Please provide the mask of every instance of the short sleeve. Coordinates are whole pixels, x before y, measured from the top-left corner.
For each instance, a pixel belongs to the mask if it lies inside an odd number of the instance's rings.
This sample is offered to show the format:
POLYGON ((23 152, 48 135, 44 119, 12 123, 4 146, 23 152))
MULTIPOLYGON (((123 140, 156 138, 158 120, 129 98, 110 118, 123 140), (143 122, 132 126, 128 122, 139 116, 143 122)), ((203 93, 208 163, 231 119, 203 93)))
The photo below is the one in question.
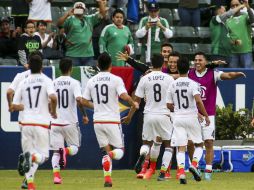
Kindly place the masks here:
POLYGON ((192 83, 192 95, 194 96, 198 94, 200 95, 201 93, 201 89, 200 84, 196 83, 192 83))
POLYGON ((17 90, 16 88, 16 91, 14 95, 13 102, 13 104, 17 104, 16 105, 20 104, 22 99, 21 94, 22 86, 21 84, 18 88, 17 90))
POLYGON ((92 100, 90 89, 90 83, 89 80, 86 86, 83 94, 83 98, 87 100, 92 100))
POLYGON ((214 70, 214 77, 215 83, 218 81, 222 80, 221 77, 221 75, 225 72, 222 71, 214 70))
POLYGON ((18 73, 15 77, 10 86, 8 87, 14 91, 16 91, 18 87, 19 82, 20 84, 21 77, 20 79, 20 74, 18 73))
POLYGON ((144 78, 141 78, 140 82, 139 82, 136 90, 135 95, 141 98, 144 98, 145 94, 144 89, 144 78))
POLYGON ((82 97, 81 90, 81 85, 79 81, 75 81, 73 88, 74 97, 77 98, 78 97, 82 97))
POLYGON ((48 80, 47 81, 46 88, 48 96, 49 95, 56 94, 55 90, 54 89, 54 85, 52 80, 50 79, 48 80))
POLYGON ((116 89, 117 91, 117 93, 119 96, 124 93, 127 93, 127 91, 124 84, 122 79, 120 78, 119 78, 116 89))

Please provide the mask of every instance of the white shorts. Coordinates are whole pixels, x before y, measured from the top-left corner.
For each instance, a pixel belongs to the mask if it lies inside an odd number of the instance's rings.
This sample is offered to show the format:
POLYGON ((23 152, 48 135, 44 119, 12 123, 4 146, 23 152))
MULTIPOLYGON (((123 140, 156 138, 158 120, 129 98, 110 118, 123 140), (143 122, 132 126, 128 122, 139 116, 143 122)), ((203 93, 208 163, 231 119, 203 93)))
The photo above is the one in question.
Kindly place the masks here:
POLYGON ((198 144, 203 142, 202 137, 202 133, 201 126, 199 122, 197 117, 175 117, 174 119, 173 128, 173 132, 171 141, 171 145, 174 146, 185 146, 188 144, 188 140, 192 140, 193 142, 198 144))
POLYGON ((203 140, 215 140, 215 116, 209 116, 210 121, 210 125, 208 126, 205 125, 205 121, 204 121, 201 123, 202 127, 203 140))
POLYGON ((116 148, 123 148, 124 146, 124 136, 122 132, 122 128, 121 124, 117 124, 99 123, 95 123, 94 126, 94 128, 98 143, 100 148, 104 147, 108 145, 111 145, 116 148))
POLYGON ((157 115, 145 114, 144 116, 144 120, 142 136, 142 140, 150 141, 154 141, 155 140, 157 136, 162 138, 162 140, 169 140, 171 139, 173 126, 169 116, 165 115, 157 115))
POLYGON ((58 126, 53 124, 51 125, 50 136, 50 149, 53 150, 57 150, 60 148, 64 148, 65 146, 65 141, 67 144, 67 146, 69 146, 73 145, 79 147, 80 147, 81 143, 81 136, 80 129, 78 125, 78 123, 74 124, 70 124, 65 126, 58 126))
POLYGON ((21 128, 21 140, 22 148, 23 152, 30 152, 30 154, 37 153, 39 153, 48 158, 49 156, 49 130, 46 128, 45 128, 38 126, 27 126, 23 125, 21 128))

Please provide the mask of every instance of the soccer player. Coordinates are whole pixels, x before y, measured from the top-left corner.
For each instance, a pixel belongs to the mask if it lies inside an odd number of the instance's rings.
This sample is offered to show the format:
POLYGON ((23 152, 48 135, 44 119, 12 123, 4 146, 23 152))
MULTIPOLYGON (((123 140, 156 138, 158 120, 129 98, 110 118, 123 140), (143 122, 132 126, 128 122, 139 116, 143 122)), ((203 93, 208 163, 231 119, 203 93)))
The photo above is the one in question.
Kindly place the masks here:
POLYGON ((119 160, 123 157, 124 153, 124 143, 122 131, 120 121, 120 114, 119 110, 118 97, 128 102, 132 107, 138 108, 138 104, 132 100, 132 98, 128 95, 123 82, 121 78, 114 75, 110 73, 112 66, 112 62, 110 56, 105 52, 99 56, 98 61, 98 66, 101 72, 100 72, 89 80, 86 86, 83 97, 84 99, 83 104, 87 107, 91 107, 90 101, 93 101, 94 113, 93 117, 95 133, 97 138, 98 143, 103 155, 102 162, 103 169, 105 182, 103 187, 112 187, 111 173, 112 171, 112 159, 119 160))
MULTIPOLYGON (((145 161, 146 156, 150 153, 150 167, 144 175, 143 179, 150 179, 155 172, 156 168, 156 162, 159 155, 161 142, 164 142, 165 150, 162 161, 162 164, 158 181, 165 180, 165 174, 171 160, 173 150, 170 145, 171 134, 172 132, 172 127, 170 117, 170 110, 166 107, 166 103, 167 91, 170 84, 174 81, 173 77, 161 72, 161 70, 164 60, 163 56, 158 54, 154 54, 152 61, 152 65, 153 67, 152 72, 142 77, 139 83, 135 93, 135 98, 140 104, 141 98, 146 98, 146 104, 144 110, 144 121, 143 130, 142 134, 143 144, 140 149, 140 156, 135 166, 136 173, 140 173, 142 166, 145 161)), ((133 107, 124 121, 125 123, 129 123, 134 113, 133 107)))
POLYGON ((204 176, 206 180, 211 180, 213 157, 214 159, 213 143, 215 139, 215 122, 216 106, 217 84, 218 80, 230 80, 235 79, 241 77, 246 77, 244 73, 240 72, 225 72, 214 70, 215 69, 206 68, 207 62, 206 55, 202 52, 197 52, 195 55, 194 64, 194 68, 189 71, 188 77, 193 80, 201 84, 201 97, 211 122, 209 126, 202 128, 203 132, 203 139, 205 143, 206 153, 205 157, 206 161, 205 176, 204 176))
POLYGON ((192 163, 189 169, 193 176, 196 181, 201 181, 201 174, 198 169, 198 163, 203 153, 203 143, 201 131, 201 126, 198 119, 198 109, 205 118, 206 124, 209 125, 210 121, 200 96, 200 88, 198 84, 192 80, 188 78, 189 65, 189 61, 185 58, 178 59, 177 65, 178 71, 180 75, 180 78, 176 79, 171 85, 169 89, 168 96, 168 108, 174 113, 173 132, 171 142, 172 146, 178 147, 177 158, 178 169, 180 174, 179 178, 180 180, 180 184, 187 184, 186 175, 184 170, 185 166, 185 155, 186 147, 188 143, 188 139, 191 139, 195 145, 195 149, 193 157, 192 163))
MULTIPOLYGON (((52 120, 50 134, 50 147, 54 152, 52 158, 52 163, 54 178, 54 184, 62 184, 62 179, 60 175, 60 168, 64 168, 66 165, 66 156, 69 155, 71 156, 76 155, 80 146, 81 139, 80 128, 79 130, 77 111, 77 104, 82 111, 83 109, 81 104, 82 102, 82 98, 81 87, 80 82, 76 80, 71 77, 72 69, 72 60, 67 58, 63 58, 60 62, 59 67, 61 71, 62 75, 53 81, 55 90, 57 94, 58 98, 58 108, 57 113, 58 117, 56 120, 52 120), (67 145, 65 148, 65 141, 67 145)), ((83 122, 87 124, 88 122, 88 118, 83 110, 83 122)))
POLYGON ((38 55, 33 55, 29 61, 29 65, 31 72, 30 76, 23 80, 20 84, 17 91, 15 93, 13 102, 10 107, 10 111, 23 111, 23 115, 20 122, 21 126, 21 137, 22 149, 23 153, 19 157, 18 170, 21 175, 25 175, 28 183, 28 190, 35 190, 34 181, 34 175, 38 167, 38 165, 44 163, 48 159, 49 155, 49 128, 51 117, 55 118, 57 117, 56 112, 57 99, 53 85, 53 81, 43 74, 41 74, 42 68, 42 58, 38 55))

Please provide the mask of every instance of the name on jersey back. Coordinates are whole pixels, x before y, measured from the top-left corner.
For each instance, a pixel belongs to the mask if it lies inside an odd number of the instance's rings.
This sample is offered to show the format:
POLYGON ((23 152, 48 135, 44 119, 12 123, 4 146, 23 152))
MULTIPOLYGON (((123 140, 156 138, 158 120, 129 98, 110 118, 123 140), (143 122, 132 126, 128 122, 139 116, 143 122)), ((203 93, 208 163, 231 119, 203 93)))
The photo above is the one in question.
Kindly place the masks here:
POLYGON ((26 83, 32 84, 35 83, 42 83, 44 81, 43 78, 31 78, 27 80, 26 83))
POLYGON ((110 81, 110 77, 106 76, 102 77, 97 77, 97 81, 110 81))
POLYGON ((189 84, 191 83, 187 82, 178 82, 177 81, 176 86, 181 87, 189 87, 189 84))
POLYGON ((148 79, 149 81, 160 80, 164 80, 165 76, 159 75, 157 76, 149 76, 148 79))
POLYGON ((71 85, 71 82, 69 81, 57 81, 57 85, 60 86, 71 85))

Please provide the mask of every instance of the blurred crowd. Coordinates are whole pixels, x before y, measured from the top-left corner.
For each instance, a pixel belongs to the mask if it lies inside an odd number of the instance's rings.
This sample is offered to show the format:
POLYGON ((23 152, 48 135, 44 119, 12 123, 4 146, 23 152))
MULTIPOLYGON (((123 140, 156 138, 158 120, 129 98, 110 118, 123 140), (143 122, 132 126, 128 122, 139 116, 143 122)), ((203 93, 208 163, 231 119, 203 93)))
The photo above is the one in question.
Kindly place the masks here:
MULTIPOLYGON (((160 16, 160 3, 153 0, 148 2, 133 0, 97 0, 98 7, 88 11, 86 1, 74 2, 73 7, 68 10, 56 20, 52 20, 52 15, 51 8, 53 0, 13 0, 11 17, 2 17, 0 21, 1 30, 0 35, 0 62, 10 59, 15 60, 17 64, 26 67, 29 54, 34 51, 39 50, 43 53, 44 61, 44 65, 49 65, 51 60, 60 59, 64 57, 71 58, 75 66, 96 65, 96 60, 101 53, 106 51, 111 55, 114 66, 126 66, 125 62, 117 59, 118 52, 128 53, 129 55, 134 56, 139 52, 141 56, 137 57, 144 63, 150 66, 150 59, 153 54, 161 52, 161 46, 175 36, 172 27, 167 19, 160 16)), ((212 1, 210 5, 204 8, 200 8, 198 0, 179 0, 178 9, 178 13, 180 21, 177 26, 188 26, 196 28, 202 26, 202 19, 204 12, 209 14, 207 27, 210 27, 211 43, 211 60, 222 60, 227 62, 229 67, 238 68, 253 68, 252 43, 252 25, 254 21, 254 15, 248 0, 212 1)))

